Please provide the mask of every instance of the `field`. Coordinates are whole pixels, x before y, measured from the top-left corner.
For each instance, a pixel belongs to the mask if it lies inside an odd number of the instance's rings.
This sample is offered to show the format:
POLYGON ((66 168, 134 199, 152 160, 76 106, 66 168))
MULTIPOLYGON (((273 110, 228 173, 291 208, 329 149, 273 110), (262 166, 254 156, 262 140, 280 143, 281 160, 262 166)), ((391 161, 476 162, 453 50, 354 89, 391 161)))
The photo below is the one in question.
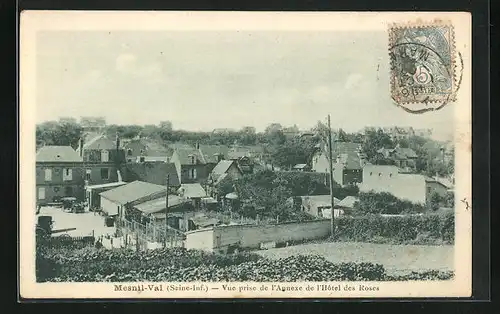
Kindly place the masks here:
POLYGON ((397 245, 347 242, 325 242, 323 243, 305 244, 292 246, 283 248, 276 248, 267 250, 257 251, 259 255, 273 259, 277 259, 295 255, 309 255, 316 254, 324 257, 329 261, 334 263, 349 262, 370 262, 383 265, 387 271, 394 274, 405 273, 412 271, 421 271, 430 269, 446 271, 454 269, 454 250, 452 245, 440 246, 408 245, 397 245))

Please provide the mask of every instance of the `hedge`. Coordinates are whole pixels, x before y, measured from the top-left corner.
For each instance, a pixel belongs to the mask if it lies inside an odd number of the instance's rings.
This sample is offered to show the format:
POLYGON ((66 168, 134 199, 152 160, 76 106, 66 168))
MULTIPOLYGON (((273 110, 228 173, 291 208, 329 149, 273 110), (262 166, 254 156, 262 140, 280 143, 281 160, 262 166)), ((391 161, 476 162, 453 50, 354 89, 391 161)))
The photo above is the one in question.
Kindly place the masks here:
MULTIPOLYGON (((37 281, 66 282, 127 282, 142 281, 165 282, 188 282, 195 281, 216 282, 220 281, 231 282, 245 281, 262 282, 268 281, 281 282, 314 281, 391 281, 400 278, 388 275, 382 265, 370 263, 356 263, 352 262, 335 264, 328 261, 323 257, 315 255, 301 256, 295 256, 274 260, 251 254, 222 255, 178 248, 153 250, 140 252, 124 249, 108 250, 102 249, 89 248, 81 250, 58 249, 42 250, 37 252, 37 266, 43 269, 37 269, 37 281)), ((399 277, 403 280, 440 280, 449 279, 448 273, 428 272, 421 273, 413 273, 405 277, 399 277)))
POLYGON ((454 244, 454 213, 447 213, 441 214, 434 213, 430 214, 418 215, 396 216, 369 215, 359 216, 344 216, 336 219, 336 236, 337 240, 367 242, 376 242, 377 239, 389 239, 392 243, 407 244, 429 244, 441 241, 446 244, 454 244))

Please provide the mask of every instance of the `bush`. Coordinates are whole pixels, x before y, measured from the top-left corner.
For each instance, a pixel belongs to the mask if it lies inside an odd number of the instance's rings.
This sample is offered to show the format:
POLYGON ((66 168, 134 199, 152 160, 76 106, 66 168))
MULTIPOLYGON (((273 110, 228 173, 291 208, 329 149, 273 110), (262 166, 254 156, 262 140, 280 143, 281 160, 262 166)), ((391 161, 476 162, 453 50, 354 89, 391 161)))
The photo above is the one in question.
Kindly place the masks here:
POLYGON ((404 244, 429 244, 433 242, 429 239, 435 239, 436 242, 442 242, 450 244, 454 242, 454 213, 446 213, 444 214, 434 214, 399 216, 366 215, 350 217, 344 216, 336 219, 336 238, 340 240, 381 243, 381 238, 390 239, 395 243, 404 244))
POLYGON ((313 255, 305 256, 294 256, 275 260, 271 260, 254 254, 244 253, 229 255, 221 255, 179 248, 154 250, 142 252, 137 252, 124 249, 112 250, 99 250, 92 248, 77 250, 63 249, 39 252, 44 259, 54 267, 42 277, 37 273, 38 281, 75 282, 97 282, 101 281, 112 282, 155 281, 180 282, 203 281, 252 281, 256 282, 273 281, 287 282, 308 281, 371 281, 404 280, 442 280, 451 278, 454 274, 435 271, 429 271, 422 273, 413 273, 403 276, 389 276, 382 265, 370 263, 355 263, 351 262, 334 264, 322 257, 313 255))
POLYGON ((359 201, 355 203, 355 207, 360 213, 371 214, 400 214, 421 213, 425 210, 424 206, 417 204, 411 202, 406 200, 402 200, 393 195, 389 193, 384 192, 380 193, 368 192, 366 193, 359 193, 359 201))

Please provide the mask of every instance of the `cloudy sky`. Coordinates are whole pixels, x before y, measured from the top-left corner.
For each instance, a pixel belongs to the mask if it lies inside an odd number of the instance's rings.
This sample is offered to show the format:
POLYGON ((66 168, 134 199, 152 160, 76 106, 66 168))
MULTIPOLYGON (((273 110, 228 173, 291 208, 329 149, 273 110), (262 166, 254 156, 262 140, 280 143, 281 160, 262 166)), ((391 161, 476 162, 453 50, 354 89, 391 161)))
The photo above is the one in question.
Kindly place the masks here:
POLYGON ((104 116, 109 123, 126 124, 156 124, 162 120, 171 120, 175 129, 210 130, 217 128, 239 128, 249 124, 261 131, 271 122, 308 128, 332 114, 332 126, 354 131, 367 126, 411 126, 419 128, 433 128, 435 132, 443 135, 452 133, 453 110, 451 104, 440 111, 419 115, 410 115, 394 105, 389 96, 389 81, 387 36, 385 32, 241 32, 236 31, 176 32, 92 32, 40 32, 37 36, 37 122, 56 119, 62 116, 104 116))

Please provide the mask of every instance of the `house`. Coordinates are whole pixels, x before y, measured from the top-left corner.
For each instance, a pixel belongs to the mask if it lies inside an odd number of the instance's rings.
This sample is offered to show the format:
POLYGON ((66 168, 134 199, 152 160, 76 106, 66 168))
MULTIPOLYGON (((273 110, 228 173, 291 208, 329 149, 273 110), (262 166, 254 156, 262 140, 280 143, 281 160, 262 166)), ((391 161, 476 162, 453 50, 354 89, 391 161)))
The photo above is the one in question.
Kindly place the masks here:
POLYGON ((400 168, 405 172, 413 172, 416 168, 416 164, 418 157, 414 150, 410 148, 402 148, 398 143, 395 148, 392 149, 382 148, 377 151, 378 154, 385 159, 392 160, 393 164, 400 168))
POLYGON ((135 181, 101 193, 100 192, 101 202, 101 207, 102 211, 111 216, 117 216, 121 219, 127 218, 129 213, 126 212, 135 206, 134 205, 150 200, 151 200, 166 196, 166 186, 139 181, 135 181))
POLYGON ((197 145, 188 147, 184 146, 175 148, 170 161, 175 164, 181 183, 201 183, 206 181, 210 173, 217 164, 219 162, 227 157, 229 150, 228 146, 218 145, 203 145, 195 144, 197 145))
POLYGON ((210 174, 209 177, 211 184, 218 185, 224 178, 228 178, 232 180, 238 179, 242 177, 243 175, 241 170, 238 166, 236 162, 232 160, 221 160, 214 168, 210 174))
POLYGON ((448 190, 445 186, 433 179, 419 174, 400 173, 397 166, 387 165, 366 165, 363 170, 363 182, 359 187, 361 192, 374 192, 378 193, 385 192, 389 193, 401 199, 424 205, 429 201, 432 193, 436 192, 444 196, 448 190))
MULTIPOLYGON (((330 218, 331 212, 331 195, 309 195, 305 196, 292 197, 287 200, 289 204, 292 203, 294 207, 298 207, 302 211, 310 215, 317 217, 330 218), (329 211, 324 211, 326 209, 329 211)), ((341 201, 334 197, 334 206, 341 201)), ((334 211, 335 217, 339 215, 341 211, 336 210, 334 211)))
POLYGON ((292 169, 296 171, 308 172, 310 169, 310 167, 306 164, 298 164, 294 166, 293 167, 292 169))
POLYGON ((180 186, 180 182, 174 163, 154 162, 146 162, 144 163, 128 163, 121 168, 122 169, 123 179, 128 182, 139 181, 160 185, 166 185, 167 174, 169 177, 169 182, 170 192, 175 192, 180 186))
MULTIPOLYGON (((332 145, 332 149, 333 165, 332 164, 334 181, 343 186, 358 184, 363 181, 362 168, 366 162, 366 157, 361 148, 361 144, 350 142, 334 141, 332 145)), ((329 153, 324 145, 319 145, 316 152, 313 156, 312 161, 312 171, 322 173, 329 173, 329 153)))
POLYGON ((124 150, 125 150, 126 158, 127 162, 136 162, 137 159, 142 156, 146 155, 146 151, 147 147, 143 140, 139 139, 134 139, 122 145, 124 150))
POLYGON ((191 200, 193 205, 195 209, 199 209, 201 204, 201 199, 207 197, 207 193, 203 187, 198 183, 191 183, 187 184, 181 184, 181 186, 178 190, 178 195, 181 197, 191 200))
POLYGON ((124 151, 120 144, 120 140, 117 134, 115 141, 111 140, 106 136, 101 134, 85 143, 83 138, 80 139, 77 151, 83 160, 83 165, 85 169, 85 183, 88 185, 97 185, 121 181, 120 166, 126 162, 124 151))
POLYGON ((237 165, 243 174, 249 174, 253 173, 255 167, 255 163, 249 155, 245 153, 241 152, 229 152, 228 155, 228 159, 234 161, 237 165))
POLYGON ((407 139, 411 137, 415 136, 415 130, 411 127, 385 127, 387 128, 383 128, 384 133, 385 133, 390 136, 391 140, 395 141, 403 139, 407 139))
POLYGON ((37 204, 44 205, 54 202, 58 202, 61 197, 75 197, 82 201, 84 197, 83 160, 71 146, 43 146, 38 151, 36 155, 36 192, 37 204))
POLYGON ((345 198, 335 205, 335 208, 341 209, 343 212, 343 213, 347 213, 351 214, 355 210, 354 205, 355 203, 359 201, 359 198, 352 196, 346 196, 345 198))
POLYGON ((210 174, 208 180, 208 184, 209 194, 216 199, 218 199, 220 195, 217 195, 216 188, 226 177, 231 180, 235 180, 243 177, 243 173, 237 164, 237 162, 232 160, 221 160, 215 167, 210 174))

